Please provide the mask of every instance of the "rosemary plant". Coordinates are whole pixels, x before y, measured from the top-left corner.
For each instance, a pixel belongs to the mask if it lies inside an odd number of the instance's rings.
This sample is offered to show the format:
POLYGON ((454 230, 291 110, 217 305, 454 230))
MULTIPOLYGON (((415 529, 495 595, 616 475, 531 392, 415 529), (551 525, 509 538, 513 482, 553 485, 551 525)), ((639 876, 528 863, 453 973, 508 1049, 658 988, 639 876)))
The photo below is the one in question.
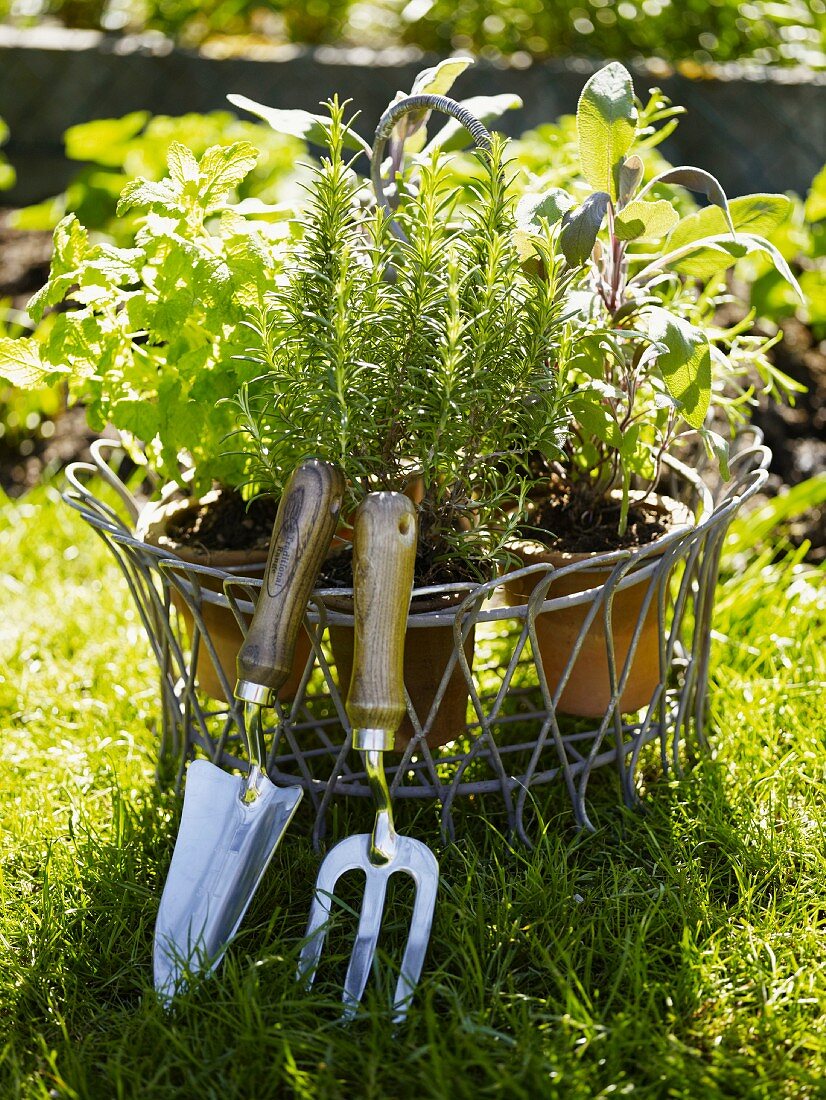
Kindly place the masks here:
POLYGON ((514 239, 514 201, 508 192, 503 140, 495 138, 490 153, 479 154, 481 168, 471 201, 461 207, 444 157, 436 151, 423 162, 418 187, 393 214, 406 239, 394 235, 386 213, 359 202, 359 184, 344 156, 347 129, 340 104, 330 103, 329 149, 310 184, 304 234, 277 289, 248 322, 256 338, 248 355, 263 368, 259 378, 243 387, 237 401, 241 431, 249 436, 243 449, 254 453, 249 477, 256 491, 278 491, 297 462, 310 453, 338 463, 346 475, 352 507, 371 489, 416 492, 420 515, 420 581, 431 581, 457 575, 455 558, 462 559, 459 574, 484 576, 500 556, 512 525, 510 506, 530 489, 521 460, 528 449, 559 454, 564 419, 557 377, 563 346, 562 302, 569 278, 549 232, 534 237, 542 261, 533 274, 523 269, 514 239))

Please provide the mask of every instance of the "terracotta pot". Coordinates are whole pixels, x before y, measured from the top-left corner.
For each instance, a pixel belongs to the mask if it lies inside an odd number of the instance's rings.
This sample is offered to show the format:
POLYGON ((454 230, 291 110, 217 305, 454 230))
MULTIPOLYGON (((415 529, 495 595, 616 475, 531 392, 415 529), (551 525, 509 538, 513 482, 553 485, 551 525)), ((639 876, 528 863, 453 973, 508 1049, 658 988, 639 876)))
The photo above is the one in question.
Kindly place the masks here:
MULTIPOLYGON (((268 552, 266 548, 246 551, 210 551, 180 543, 166 533, 170 521, 182 511, 209 499, 210 493, 199 502, 191 498, 146 504, 136 523, 136 537, 187 563, 225 570, 243 567, 252 575, 262 574, 268 552)), ((215 648, 219 663, 230 685, 236 681, 236 658, 243 640, 242 632, 231 608, 204 601, 201 608, 204 623, 215 648)), ((219 676, 203 638, 199 646, 196 672, 198 685, 202 692, 213 699, 228 702, 219 676)), ((299 634, 292 673, 278 694, 279 699, 289 702, 295 695, 312 648, 307 631, 302 629, 299 634)), ((188 605, 174 588, 171 596, 176 610, 182 616, 189 638, 193 637, 194 620, 188 605)), ((206 590, 223 593, 222 579, 202 576, 199 581, 206 590)))
MULTIPOLYGON (((404 683, 420 722, 425 722, 454 648, 453 625, 421 627, 406 630, 404 660, 404 683)), ((463 671, 457 662, 451 675, 440 705, 427 736, 427 743, 432 748, 439 747, 457 738, 465 729, 469 690, 463 671)), ((352 626, 330 624, 329 631, 339 689, 343 699, 347 697, 353 664, 354 630, 352 626)), ((395 751, 403 752, 415 732, 409 717, 405 716, 396 736, 395 751)), ((353 606, 351 598, 327 598, 326 602, 330 609, 352 614, 353 606)), ((475 629, 473 627, 465 640, 464 649, 468 664, 472 669, 475 629)), ((412 608, 411 615, 444 608, 450 603, 421 603, 412 608)))
MULTIPOLYGON (((595 718, 604 716, 610 702, 611 694, 604 621, 601 608, 587 631, 581 648, 558 702, 557 710, 570 715, 595 718)), ((592 605, 590 601, 577 606, 544 612, 536 617, 536 633, 543 667, 551 694, 555 693, 584 621, 592 605)), ((655 594, 648 606, 632 663, 620 701, 620 712, 635 712, 650 702, 660 677, 657 602, 655 594)), ((612 634, 617 678, 621 675, 651 579, 647 578, 614 593, 612 607, 612 634)), ((574 553, 555 551, 536 541, 516 541, 508 547, 526 566, 545 562, 559 568, 603 556, 605 551, 574 553)), ((552 582, 544 598, 552 599, 596 588, 607 580, 613 569, 609 568, 566 575, 552 582)), ((668 497, 654 497, 650 502, 666 520, 667 533, 693 526, 693 517, 685 506, 668 497)), ((545 574, 538 573, 504 584, 505 598, 509 606, 524 605, 545 574)))

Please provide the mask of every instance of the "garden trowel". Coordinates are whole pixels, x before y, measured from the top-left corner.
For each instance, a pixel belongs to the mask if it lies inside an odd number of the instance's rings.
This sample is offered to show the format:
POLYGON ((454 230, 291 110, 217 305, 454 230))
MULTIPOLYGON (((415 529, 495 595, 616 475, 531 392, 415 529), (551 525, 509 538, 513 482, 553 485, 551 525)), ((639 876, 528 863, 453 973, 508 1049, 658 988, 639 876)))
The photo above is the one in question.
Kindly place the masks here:
POLYGON ((191 975, 213 973, 237 930, 270 861, 302 797, 301 786, 277 787, 267 777, 261 710, 273 705, 292 668, 296 644, 310 594, 337 527, 344 486, 342 474, 334 465, 310 459, 297 467, 285 488, 276 516, 263 583, 250 626, 238 655, 235 696, 245 702, 245 723, 250 765, 245 778, 229 774, 207 760, 196 760, 189 766, 180 827, 156 922, 154 942, 154 985, 167 1003, 191 975))

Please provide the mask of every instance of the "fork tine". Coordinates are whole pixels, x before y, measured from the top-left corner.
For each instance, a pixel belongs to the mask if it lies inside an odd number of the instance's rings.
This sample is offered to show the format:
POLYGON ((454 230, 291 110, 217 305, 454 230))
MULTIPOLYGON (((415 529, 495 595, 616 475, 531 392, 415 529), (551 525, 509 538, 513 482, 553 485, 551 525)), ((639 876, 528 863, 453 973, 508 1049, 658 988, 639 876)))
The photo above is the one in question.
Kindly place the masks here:
POLYGON ((394 997, 394 1023, 404 1022, 416 986, 422 970, 431 931, 439 880, 439 870, 436 858, 427 846, 408 837, 400 838, 403 842, 405 866, 398 868, 409 874, 414 880, 416 892, 409 933, 394 997))
POLYGON ((301 948, 296 979, 304 984, 305 989, 309 990, 313 984, 328 928, 332 896, 326 894, 322 895, 318 886, 312 902, 304 944, 301 948))
POLYGON ((319 869, 304 942, 300 952, 296 980, 303 981, 307 990, 312 986, 328 929, 335 888, 339 878, 349 870, 363 869, 367 863, 364 836, 356 835, 344 839, 331 850, 323 861, 319 869))
POLYGON ((384 868, 378 868, 368 865, 364 894, 357 933, 345 979, 343 999, 345 1005, 343 1019, 353 1018, 363 994, 377 946, 382 920, 388 875, 384 868))

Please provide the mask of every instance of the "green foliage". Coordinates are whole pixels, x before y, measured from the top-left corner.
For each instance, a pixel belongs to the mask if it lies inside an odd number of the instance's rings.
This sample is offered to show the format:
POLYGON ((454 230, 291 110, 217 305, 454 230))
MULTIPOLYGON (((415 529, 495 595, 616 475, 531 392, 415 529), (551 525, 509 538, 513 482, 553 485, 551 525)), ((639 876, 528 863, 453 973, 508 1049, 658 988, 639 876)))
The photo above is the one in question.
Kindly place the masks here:
MULTIPOLYGON (((0 447, 12 449, 19 454, 35 448, 31 438, 35 432, 42 438, 49 438, 54 432, 53 419, 62 411, 64 404, 62 387, 56 385, 22 389, 16 385, 4 384, 0 380, 0 447)), ((26 331, 19 323, 24 318, 5 301, 0 300, 0 349, 6 349, 13 359, 15 350, 12 341, 26 331)))
MULTIPOLYGON (((150 119, 144 111, 74 127, 65 135, 68 154, 96 166, 83 170, 64 196, 21 213, 18 227, 40 228, 73 206, 86 218, 70 214, 57 224, 50 281, 29 305, 36 332, 28 337, 0 339, 0 376, 17 386, 33 389, 60 376, 66 379, 72 399, 84 401, 94 429, 110 422, 132 440, 146 445, 148 459, 167 477, 179 477, 179 459, 196 466, 195 491, 215 479, 234 486, 245 479, 245 458, 229 453, 224 440, 235 424, 225 399, 234 396, 253 370, 242 358, 246 341, 239 325, 273 282, 285 241, 293 231, 287 221, 306 169, 295 168, 306 138, 317 143, 326 140, 327 121, 302 111, 275 112, 243 100, 271 125, 241 123, 226 113, 150 119), (114 244, 89 233, 101 229, 114 244)), ((420 74, 419 86, 449 86, 469 62, 443 64, 420 74)), ((516 97, 478 98, 479 110, 488 115, 518 104, 516 97)), ((356 150, 371 150, 349 130, 344 137, 356 150)), ((423 123, 412 140, 425 134, 423 123)))
POLYGON ((194 491, 208 488, 214 479, 233 486, 243 479, 243 460, 226 453, 225 439, 233 426, 232 412, 222 401, 234 394, 253 371, 238 358, 246 344, 238 326, 250 309, 259 306, 279 267, 280 242, 290 231, 284 222, 254 221, 230 201, 255 164, 257 151, 246 142, 208 148, 199 161, 187 147, 173 143, 168 150, 169 175, 160 181, 137 179, 125 187, 117 213, 139 213, 141 223, 130 248, 94 242, 75 216, 70 214, 57 226, 49 281, 28 305, 32 319, 39 326, 35 336, 0 340, 0 375, 19 386, 34 387, 64 375, 74 399, 84 399, 90 424, 99 430, 108 422, 145 445, 148 459, 166 478, 179 478, 181 453, 195 465, 194 491))
MULTIPOLYGON (((6 190, 10 188, 14 185, 16 177, 14 169, 8 162, 4 156, 0 152, 0 190, 6 190)), ((8 142, 9 133, 7 125, 1 117, 0 119, 0 148, 8 142)))
POLYGON ((754 255, 743 263, 743 291, 756 314, 774 323, 796 314, 811 327, 817 340, 826 339, 826 167, 815 178, 804 202, 796 196, 789 196, 790 216, 782 223, 767 231, 771 243, 796 274, 805 299, 803 306, 771 259, 754 255))
POLYGON ((159 31, 186 46, 195 46, 210 38, 222 39, 226 36, 246 36, 254 41, 264 35, 296 42, 316 43, 335 42, 342 36, 353 0, 318 0, 297 4, 284 0, 274 0, 265 7, 255 0, 124 0, 116 4, 108 0, 38 0, 24 7, 5 0, 0 0, 0 18, 25 26, 36 25, 46 17, 70 28, 101 29, 111 32, 135 33, 147 30, 159 31))
POLYGON ((77 125, 67 131, 64 139, 67 158, 84 163, 64 193, 15 214, 14 223, 20 229, 53 229, 65 214, 73 212, 87 229, 103 232, 118 245, 132 245, 140 224, 140 214, 130 211, 117 212, 118 199, 126 186, 136 179, 158 182, 166 176, 170 146, 185 145, 197 159, 213 146, 229 147, 241 141, 255 146, 258 156, 255 165, 237 185, 237 198, 260 211, 262 204, 277 207, 296 202, 306 171, 299 163, 307 147, 285 127, 278 130, 241 120, 226 111, 172 117, 137 111, 116 119, 103 119, 77 125))
MULTIPOLYGON (((763 254, 800 297, 800 289, 781 252, 762 235, 783 222, 792 204, 782 195, 750 195, 728 202, 718 182, 706 171, 690 167, 664 168, 651 176, 642 157, 663 138, 654 123, 673 124, 676 112, 655 89, 647 105, 634 103, 629 75, 620 63, 610 63, 588 80, 580 99, 575 126, 582 180, 571 167, 574 137, 569 125, 554 134, 564 153, 563 165, 537 180, 520 204, 521 230, 528 242, 533 231, 557 227, 559 246, 571 266, 590 261, 590 284, 576 295, 579 313, 574 326, 577 353, 572 362, 572 409, 576 422, 563 475, 584 509, 619 484, 623 492, 620 533, 625 529, 632 479, 654 485, 661 457, 682 426, 696 430, 726 468, 725 442, 709 423, 723 413, 736 423, 749 397, 748 377, 755 370, 766 386, 793 390, 795 385, 772 369, 765 355, 769 342, 747 336, 748 322, 727 332, 715 325, 714 316, 726 288, 719 277, 744 257, 763 254), (666 195, 674 185, 702 191, 712 205, 684 214, 666 195)), ((537 134, 527 148, 535 162, 537 134)))
POLYGON ((677 61, 691 58, 700 64, 748 58, 767 64, 808 64, 822 68, 826 51, 826 24, 822 0, 789 0, 783 5, 763 0, 744 5, 738 0, 681 0, 680 4, 661 0, 628 0, 615 6, 598 0, 579 0, 574 5, 562 0, 460 0, 425 0, 404 9, 410 19, 406 39, 428 49, 464 48, 492 56, 526 53, 535 57, 582 55, 629 60, 638 56, 655 56, 677 61))
POLYGON ((300 3, 278 0, 264 6, 255 0, 121 0, 117 4, 94 0, 39 0, 25 7, 0 0, 0 15, 19 24, 37 23, 45 13, 71 27, 102 27, 111 32, 159 31, 190 47, 211 40, 229 54, 264 41, 389 46, 403 41, 437 53, 468 49, 495 59, 503 55, 611 57, 627 61, 642 55, 691 62, 693 72, 698 64, 748 59, 765 64, 823 66, 826 44, 823 0, 754 0, 746 5, 739 0, 625 0, 616 6, 600 0, 503 0, 365 0, 312 0, 300 3))
POLYGON ((633 86, 630 75, 620 63, 612 63, 602 68, 587 82, 580 96, 577 111, 580 163, 584 177, 594 191, 608 193, 611 200, 617 202, 618 172, 636 135, 637 116, 633 86))
POLYGON ((422 163, 418 188, 401 203, 394 217, 403 239, 394 235, 386 213, 362 214, 357 181, 343 158, 345 131, 340 107, 332 103, 329 150, 308 191, 304 238, 283 280, 269 298, 266 310, 250 317, 260 343, 250 353, 265 373, 245 389, 239 402, 245 431, 259 459, 253 476, 262 488, 278 490, 297 462, 310 453, 339 463, 349 482, 353 505, 371 488, 402 490, 415 473, 421 476, 420 530, 423 543, 438 555, 455 551, 478 566, 498 552, 506 522, 500 514, 503 500, 519 497, 529 486, 518 478, 521 453, 538 446, 555 454, 561 418, 556 373, 563 330, 559 317, 565 281, 559 274, 560 263, 548 236, 537 239, 545 276, 523 272, 514 239, 513 198, 508 194, 500 140, 482 160, 474 199, 465 207, 457 207, 457 193, 444 160, 435 152, 422 163))

